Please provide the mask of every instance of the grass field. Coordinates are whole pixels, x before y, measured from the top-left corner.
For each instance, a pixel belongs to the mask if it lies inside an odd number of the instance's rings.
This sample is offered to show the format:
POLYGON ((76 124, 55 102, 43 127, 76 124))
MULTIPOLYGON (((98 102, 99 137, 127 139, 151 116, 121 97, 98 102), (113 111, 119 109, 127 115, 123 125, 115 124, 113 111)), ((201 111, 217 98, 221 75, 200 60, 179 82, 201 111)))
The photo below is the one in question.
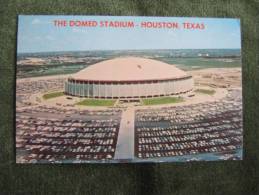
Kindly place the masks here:
POLYGON ((147 99, 142 99, 144 105, 153 105, 164 104, 177 103, 182 102, 185 100, 181 97, 161 97, 159 98, 155 98, 149 99, 151 98, 147 99))
POLYGON ((117 100, 109 100, 93 99, 86 99, 77 103, 76 104, 76 105, 89 106, 113 106, 116 101, 117 100))
POLYGON ((64 94, 64 92, 54 92, 46 94, 43 95, 43 99, 45 99, 45 100, 57 97, 65 95, 64 94))
POLYGON ((206 95, 211 95, 215 94, 215 90, 203 89, 196 89, 195 92, 199 93, 208 94, 206 95))

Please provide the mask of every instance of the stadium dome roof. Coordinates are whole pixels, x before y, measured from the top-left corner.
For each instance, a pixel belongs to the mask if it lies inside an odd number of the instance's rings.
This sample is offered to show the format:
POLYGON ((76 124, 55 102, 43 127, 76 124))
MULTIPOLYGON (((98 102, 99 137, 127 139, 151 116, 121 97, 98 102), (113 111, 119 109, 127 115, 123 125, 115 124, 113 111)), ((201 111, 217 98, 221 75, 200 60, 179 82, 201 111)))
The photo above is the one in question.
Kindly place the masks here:
POLYGON ((137 57, 120 57, 115 59, 107 60, 103 61, 92 65, 78 72, 71 76, 73 79, 78 80, 104 81, 133 81, 154 80, 158 80, 173 79, 180 78, 188 76, 187 73, 179 69, 172 65, 156 60, 137 57))

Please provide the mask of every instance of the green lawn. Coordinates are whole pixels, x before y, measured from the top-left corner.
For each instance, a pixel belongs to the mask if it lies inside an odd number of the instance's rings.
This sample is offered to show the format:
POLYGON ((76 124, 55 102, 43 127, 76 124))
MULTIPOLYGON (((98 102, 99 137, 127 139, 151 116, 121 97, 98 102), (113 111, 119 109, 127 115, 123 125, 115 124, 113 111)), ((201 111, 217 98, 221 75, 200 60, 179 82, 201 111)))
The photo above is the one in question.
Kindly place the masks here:
POLYGON ((185 100, 181 97, 162 97, 158 98, 154 98, 142 99, 144 105, 153 105, 164 104, 177 103, 182 102, 185 100))
POLYGON ((57 97, 65 95, 64 94, 64 92, 54 92, 46 94, 43 95, 43 99, 45 99, 45 100, 57 97))
POLYGON ((199 93, 208 94, 206 95, 211 95, 215 94, 215 90, 203 89, 196 89, 195 92, 199 93))
POLYGON ((76 104, 76 105, 91 106, 113 106, 115 104, 116 100, 110 100, 94 99, 86 99, 81 101, 77 103, 76 104))

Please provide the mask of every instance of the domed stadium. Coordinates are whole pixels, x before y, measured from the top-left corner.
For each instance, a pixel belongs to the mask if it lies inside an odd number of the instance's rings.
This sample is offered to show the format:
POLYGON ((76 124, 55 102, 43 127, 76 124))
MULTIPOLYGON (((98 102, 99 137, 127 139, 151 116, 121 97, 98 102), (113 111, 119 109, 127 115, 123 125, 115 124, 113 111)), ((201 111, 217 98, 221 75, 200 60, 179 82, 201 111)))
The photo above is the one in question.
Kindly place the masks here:
POLYGON ((97 98, 111 99, 126 98, 128 99, 133 98, 147 98, 164 96, 179 95, 192 91, 194 85, 192 76, 172 65, 156 60, 137 57, 121 57, 104 61, 92 65, 70 76, 65 83, 65 94, 82 97, 97 98))

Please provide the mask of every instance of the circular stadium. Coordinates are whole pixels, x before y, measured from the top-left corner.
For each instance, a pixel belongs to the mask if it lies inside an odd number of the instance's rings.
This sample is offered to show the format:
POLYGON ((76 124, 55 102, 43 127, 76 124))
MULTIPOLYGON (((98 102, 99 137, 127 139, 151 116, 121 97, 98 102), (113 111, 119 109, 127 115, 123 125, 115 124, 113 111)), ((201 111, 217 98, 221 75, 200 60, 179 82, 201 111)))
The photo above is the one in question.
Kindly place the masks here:
POLYGON ((193 87, 193 78, 184 71, 179 69, 172 65, 156 60, 137 57, 120 57, 114 59, 103 61, 90 66, 80 71, 69 77, 65 83, 65 94, 82 97, 96 98, 113 99, 124 98, 128 99, 137 98, 147 98, 164 96, 179 95, 192 91, 193 87))

